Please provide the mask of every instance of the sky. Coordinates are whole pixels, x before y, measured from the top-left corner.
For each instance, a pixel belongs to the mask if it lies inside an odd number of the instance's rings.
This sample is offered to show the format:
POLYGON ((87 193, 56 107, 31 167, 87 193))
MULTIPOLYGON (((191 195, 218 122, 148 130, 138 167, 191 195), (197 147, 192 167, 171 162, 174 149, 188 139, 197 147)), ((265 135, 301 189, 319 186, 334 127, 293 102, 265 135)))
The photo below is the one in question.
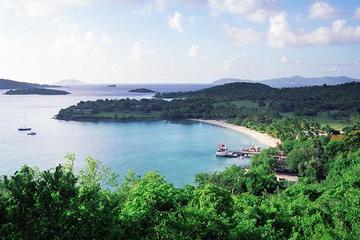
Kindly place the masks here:
POLYGON ((277 77, 287 77, 297 75, 308 77, 333 76, 347 76, 360 78, 360 0, 329 0, 325 1, 307 0, 105 0, 0 0, 0 78, 39 83, 50 83, 65 79, 75 79, 88 83, 208 83, 221 78, 237 78, 258 80, 277 77))

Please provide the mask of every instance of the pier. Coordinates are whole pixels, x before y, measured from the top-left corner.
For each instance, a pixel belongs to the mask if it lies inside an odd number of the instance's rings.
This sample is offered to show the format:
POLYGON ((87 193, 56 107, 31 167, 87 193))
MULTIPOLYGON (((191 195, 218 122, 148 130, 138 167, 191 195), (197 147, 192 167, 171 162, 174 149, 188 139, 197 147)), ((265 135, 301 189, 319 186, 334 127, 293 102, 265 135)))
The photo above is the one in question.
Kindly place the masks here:
POLYGON ((243 148, 239 151, 229 151, 227 146, 224 144, 219 144, 218 149, 216 153, 216 156, 223 157, 231 158, 244 157, 249 158, 253 156, 254 155, 260 154, 261 150, 261 148, 257 146, 252 146, 248 148, 243 148))

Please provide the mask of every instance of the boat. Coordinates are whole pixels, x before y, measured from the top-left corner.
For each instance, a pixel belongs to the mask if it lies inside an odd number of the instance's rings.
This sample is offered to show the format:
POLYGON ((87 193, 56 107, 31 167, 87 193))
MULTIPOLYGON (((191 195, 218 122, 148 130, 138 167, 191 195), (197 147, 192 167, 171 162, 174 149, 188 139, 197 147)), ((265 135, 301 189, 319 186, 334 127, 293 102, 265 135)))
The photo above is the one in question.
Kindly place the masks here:
POLYGON ((29 131, 32 129, 28 127, 21 127, 17 129, 19 130, 17 131, 29 131))
POLYGON ((239 156, 238 153, 234 152, 228 150, 228 147, 224 144, 220 144, 219 143, 218 148, 216 152, 216 156, 221 157, 235 158, 239 156))
POLYGON ((254 155, 259 154, 260 154, 261 150, 262 150, 261 147, 253 145, 248 148, 242 148, 239 153, 242 157, 247 158, 248 158, 254 155))
POLYGON ((31 131, 32 128, 26 126, 26 117, 24 112, 24 126, 19 128, 18 127, 18 131, 31 131))
POLYGON ((225 157, 225 156, 228 151, 228 147, 224 144, 220 144, 219 143, 218 148, 216 152, 216 156, 218 156, 225 157))
POLYGON ((116 87, 116 85, 115 84, 111 84, 106 87, 116 87))
POLYGON ((261 147, 254 145, 253 145, 248 148, 243 148, 242 147, 241 152, 247 153, 251 153, 256 154, 261 152, 261 147))
POLYGON ((32 131, 30 132, 28 132, 27 135, 33 135, 31 136, 36 135, 36 132, 32 131))

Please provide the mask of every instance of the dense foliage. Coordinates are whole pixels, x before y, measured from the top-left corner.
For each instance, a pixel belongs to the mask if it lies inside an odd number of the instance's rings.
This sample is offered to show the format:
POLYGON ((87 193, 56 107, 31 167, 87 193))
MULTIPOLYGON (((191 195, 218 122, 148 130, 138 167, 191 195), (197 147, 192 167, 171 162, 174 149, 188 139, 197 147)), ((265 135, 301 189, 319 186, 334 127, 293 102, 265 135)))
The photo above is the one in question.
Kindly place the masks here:
POLYGON ((203 173, 196 176, 196 184, 176 188, 156 172, 150 172, 141 177, 130 172, 120 186, 111 172, 93 159, 88 158, 86 167, 76 175, 73 170, 74 157, 69 155, 67 164, 42 172, 26 166, 11 176, 4 176, 0 181, 0 239, 357 239, 360 234, 360 134, 359 124, 348 128, 340 138, 316 137, 285 141, 279 148, 268 149, 253 159, 250 168, 246 171, 238 166, 232 166, 221 172, 203 173), (276 165, 273 155, 280 150, 288 153, 287 165, 299 169, 300 181, 296 183, 276 182, 274 169, 276 165), (320 169, 324 180, 319 181, 316 174, 320 169))
POLYGON ((157 94, 156 97, 163 98, 174 98, 185 97, 189 98, 206 97, 214 99, 233 101, 234 100, 250 100, 256 102, 269 102, 269 106, 272 110, 280 112, 294 112, 298 115, 303 115, 312 116, 322 111, 334 111, 334 110, 346 113, 353 112, 360 112, 360 83, 353 82, 344 84, 332 86, 323 85, 323 86, 300 87, 296 88, 281 88, 283 89, 272 88, 266 85, 255 83, 232 83, 192 92, 162 93, 157 94))
POLYGON ((157 98, 136 100, 132 99, 108 100, 110 99, 80 102, 76 105, 61 109, 56 118, 66 120, 91 120, 108 119, 115 120, 163 118, 168 119, 187 119, 191 118, 214 119, 226 119, 259 130, 269 132, 274 132, 266 128, 271 124, 277 125, 283 121, 291 121, 290 119, 282 120, 281 115, 289 112, 295 115, 315 116, 319 112, 326 112, 329 119, 348 119, 353 115, 360 114, 360 83, 349 83, 341 85, 277 89, 258 83, 232 83, 205 89, 193 92, 156 94, 157 98), (162 99, 168 97, 182 97, 167 101, 162 99), (273 122, 273 120, 281 122, 273 122))
POLYGON ((80 101, 77 105, 69 107, 65 109, 61 109, 57 116, 58 119, 69 120, 108 119, 118 120, 125 119, 138 119, 155 118, 178 119, 200 118, 207 119, 232 119, 236 117, 240 118, 244 118, 256 115, 263 116, 268 118, 279 117, 279 114, 272 112, 265 112, 256 108, 239 107, 231 103, 216 103, 214 100, 206 98, 196 98, 192 99, 175 99, 171 101, 167 101, 159 99, 142 99, 140 100, 130 99, 108 100, 110 99, 91 101, 80 101))

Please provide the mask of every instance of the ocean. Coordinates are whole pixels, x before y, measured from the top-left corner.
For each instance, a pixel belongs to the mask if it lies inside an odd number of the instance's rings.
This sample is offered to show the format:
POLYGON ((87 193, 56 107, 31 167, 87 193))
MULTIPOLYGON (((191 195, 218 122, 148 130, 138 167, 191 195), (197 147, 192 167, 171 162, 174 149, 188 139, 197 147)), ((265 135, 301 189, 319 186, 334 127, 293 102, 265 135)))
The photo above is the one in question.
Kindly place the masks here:
POLYGON ((218 171, 234 164, 239 165, 249 165, 249 160, 219 158, 214 156, 218 143, 226 143, 230 148, 235 150, 247 146, 251 143, 261 145, 260 143, 246 135, 216 126, 190 121, 167 121, 163 120, 153 121, 103 122, 86 122, 62 121, 54 119, 59 110, 82 101, 108 98, 112 99, 117 98, 151 98, 154 94, 128 93, 130 89, 142 87, 148 88, 158 91, 183 91, 196 90, 210 86, 208 85, 195 85, 177 84, 169 85, 164 84, 152 85, 118 85, 115 89, 102 85, 84 85, 62 88, 72 94, 64 96, 13 96, 3 95, 4 91, 0 91, 0 175, 11 175, 23 165, 35 166, 42 170, 52 168, 64 162, 64 155, 69 154, 76 154, 75 169, 79 170, 83 166, 85 157, 90 156, 100 161, 118 175, 120 180, 131 170, 140 175, 152 170, 157 171, 176 186, 193 183, 196 173, 218 171), (25 124, 37 132, 37 136, 29 136, 22 132, 18 132, 18 128, 25 124))

